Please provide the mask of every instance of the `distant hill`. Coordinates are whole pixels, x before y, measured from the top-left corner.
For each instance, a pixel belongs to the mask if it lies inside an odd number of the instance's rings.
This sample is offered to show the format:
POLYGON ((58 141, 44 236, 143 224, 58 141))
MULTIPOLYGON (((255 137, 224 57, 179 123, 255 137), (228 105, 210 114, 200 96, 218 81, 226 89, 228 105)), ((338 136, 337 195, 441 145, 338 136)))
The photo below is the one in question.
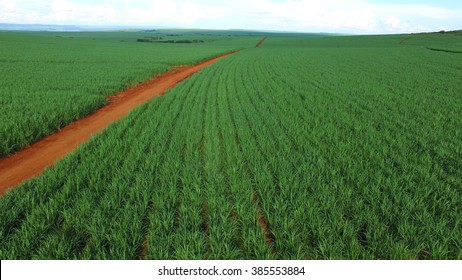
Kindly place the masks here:
POLYGON ((89 26, 67 25, 28 24, 20 24, 0 23, 0 30, 15 31, 34 31, 57 32, 74 32, 97 31, 138 31, 147 33, 164 35, 166 34, 174 36, 187 35, 238 36, 268 36, 291 37, 320 37, 336 35, 332 33, 309 33, 293 32, 271 31, 247 30, 238 29, 220 30, 194 29, 171 28, 148 26, 89 26))
POLYGON ((444 32, 447 33, 457 35, 462 35, 462 30, 453 30, 455 31, 444 32))
POLYGON ((462 30, 458 30, 446 31, 442 31, 444 30, 437 32, 430 32, 433 34, 438 34, 436 33, 443 34, 447 34, 458 35, 462 35, 462 30))
POLYGON ((334 35, 336 34, 324 33, 309 33, 293 32, 271 31, 250 30, 236 29, 223 30, 195 29, 173 29, 162 28, 158 29, 153 29, 143 30, 144 32, 157 35, 180 36, 187 35, 210 36, 262 36, 285 37, 302 37, 307 38, 330 36, 334 35))

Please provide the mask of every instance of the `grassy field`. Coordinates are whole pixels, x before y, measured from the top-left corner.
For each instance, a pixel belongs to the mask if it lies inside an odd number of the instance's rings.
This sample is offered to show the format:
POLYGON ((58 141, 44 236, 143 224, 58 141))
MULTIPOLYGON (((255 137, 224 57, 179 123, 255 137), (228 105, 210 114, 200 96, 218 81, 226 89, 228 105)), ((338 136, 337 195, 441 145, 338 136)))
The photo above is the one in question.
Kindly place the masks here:
POLYGON ((114 124, 43 174, 6 193, 0 200, 0 259, 313 259, 462 259, 462 104, 462 54, 427 49, 436 44, 449 49, 458 47, 459 37, 451 34, 411 35, 309 38, 269 38, 258 48, 245 49, 202 70, 167 93, 134 110, 128 117, 114 124))
MULTIPOLYGON (((95 32, 70 33, 38 32, 26 33, 0 32, 0 65, 0 106, 2 110, 0 117, 0 159, 54 132, 65 125, 94 111, 107 102, 105 96, 111 95, 157 74, 169 70, 172 66, 194 64, 221 54, 248 47, 254 46, 258 41, 257 37, 221 36, 205 36, 199 37, 205 42, 198 44, 147 44, 137 43, 137 39, 152 35, 152 33, 136 32, 95 32)), ((180 34, 175 34, 174 39, 185 38, 180 34)))

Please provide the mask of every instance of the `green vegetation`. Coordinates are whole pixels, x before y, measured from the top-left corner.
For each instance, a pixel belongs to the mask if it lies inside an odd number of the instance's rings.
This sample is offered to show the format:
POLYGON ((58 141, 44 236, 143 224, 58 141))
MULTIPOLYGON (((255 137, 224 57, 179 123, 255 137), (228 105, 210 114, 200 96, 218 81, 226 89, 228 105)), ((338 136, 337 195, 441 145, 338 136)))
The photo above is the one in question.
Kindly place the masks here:
POLYGON ((425 46, 428 50, 435 51, 440 51, 452 53, 462 53, 462 41, 460 37, 462 31, 450 31, 452 32, 438 33, 433 33, 418 35, 416 36, 412 35, 410 40, 404 43, 408 45, 421 46, 425 46))
POLYGON ((190 40, 186 39, 180 40, 161 40, 164 38, 160 37, 145 37, 143 38, 137 39, 137 42, 158 43, 202 43, 205 41, 203 40, 195 40, 197 39, 190 40))
POLYGON ((2 110, 0 117, 0 158, 5 156, 57 130, 65 125, 94 111, 107 102, 104 96, 111 95, 159 73, 169 70, 171 66, 193 64, 227 52, 256 45, 257 37, 236 37, 216 38, 205 43, 192 46, 182 46, 178 43, 174 46, 137 44, 135 39, 147 33, 139 32, 111 32, 54 33, 38 32, 26 33, 0 32, 0 76, 0 106, 2 110))
MULTIPOLYGON (((462 259, 462 150, 461 55, 427 50, 428 42, 437 42, 431 35, 414 35, 414 39, 398 44, 406 36, 387 36, 336 37, 312 39, 269 38, 258 48, 249 48, 219 61, 186 80, 166 94, 139 107, 41 175, 8 192, 0 201, 0 259, 205 259, 462 259)), ((438 44, 452 46, 452 36, 438 44)))
POLYGON ((462 30, 455 30, 451 31, 441 31, 437 33, 444 34, 456 35, 461 36, 462 34, 462 30))

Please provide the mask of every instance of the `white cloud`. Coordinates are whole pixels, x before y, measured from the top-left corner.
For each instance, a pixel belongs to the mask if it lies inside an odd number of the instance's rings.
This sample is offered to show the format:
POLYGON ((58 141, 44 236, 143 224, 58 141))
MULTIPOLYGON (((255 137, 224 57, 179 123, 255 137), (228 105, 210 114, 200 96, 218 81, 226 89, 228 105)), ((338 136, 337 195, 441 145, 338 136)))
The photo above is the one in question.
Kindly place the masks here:
POLYGON ((144 25, 209 28, 238 28, 276 30, 287 30, 313 32, 325 31, 330 32, 379 33, 417 32, 444 26, 451 28, 451 24, 462 18, 462 9, 451 10, 436 6, 416 4, 375 4, 365 0, 325 0, 321 1, 303 0, 287 0, 286 2, 266 0, 229 0, 225 2, 220 2, 208 0, 139 0, 135 1, 123 0, 116 0, 109 2, 102 0, 55 0, 51 2, 42 0, 0 0, 0 22, 21 23, 70 24, 105 25, 144 25))
POLYGON ((381 21, 383 28, 387 31, 391 31, 398 30, 403 32, 412 31, 413 31, 414 28, 408 23, 404 22, 402 22, 400 18, 394 15, 387 15, 382 18, 381 21))

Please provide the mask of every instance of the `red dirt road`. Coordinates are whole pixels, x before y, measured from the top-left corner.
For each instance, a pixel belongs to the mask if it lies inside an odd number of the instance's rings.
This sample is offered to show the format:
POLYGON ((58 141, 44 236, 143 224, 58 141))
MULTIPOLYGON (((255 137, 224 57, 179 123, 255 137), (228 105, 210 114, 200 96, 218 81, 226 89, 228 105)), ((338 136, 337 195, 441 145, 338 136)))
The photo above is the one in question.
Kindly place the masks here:
POLYGON ((267 38, 268 37, 264 37, 263 39, 259 41, 255 47, 256 48, 258 48, 267 38))
POLYGON ((212 59, 193 66, 181 66, 157 76, 152 79, 142 83, 133 88, 127 90, 109 98, 110 103, 88 116, 78 120, 68 125, 57 132, 6 158, 0 160, 0 195, 4 194, 6 190, 15 186, 43 172, 45 168, 52 165, 58 160, 65 156, 91 137, 91 135, 104 129, 111 123, 127 115, 132 109, 153 98, 164 93, 168 89, 202 69, 204 67, 212 64, 218 60, 232 54, 230 53, 212 59))
POLYGON ((403 44, 405 41, 413 39, 412 37, 408 37, 403 39, 399 42, 399 44, 403 44))

